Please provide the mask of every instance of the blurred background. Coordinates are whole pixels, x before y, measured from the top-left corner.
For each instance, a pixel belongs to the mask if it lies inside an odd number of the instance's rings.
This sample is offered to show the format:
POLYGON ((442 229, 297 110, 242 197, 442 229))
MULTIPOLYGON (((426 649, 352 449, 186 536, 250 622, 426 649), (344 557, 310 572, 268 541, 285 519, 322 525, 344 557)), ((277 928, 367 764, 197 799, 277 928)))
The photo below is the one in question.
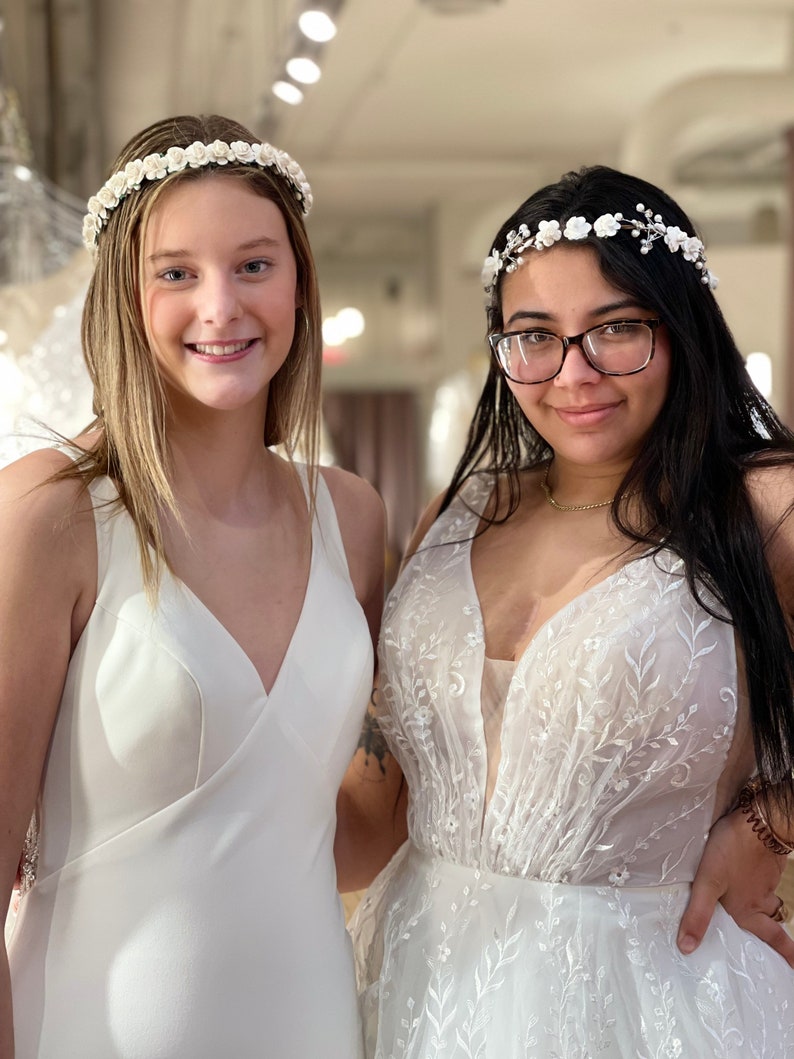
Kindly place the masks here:
MULTIPOLYGON (((581 164, 606 163, 637 173, 670 191, 693 216, 708 247, 709 266, 722 280, 717 295, 757 382, 790 424, 794 422, 792 223, 794 189, 794 0, 321 0, 0 0, 0 435, 26 429, 30 416, 70 434, 90 418, 90 401, 79 353, 79 313, 91 263, 79 244, 83 203, 102 183, 114 154, 133 132, 169 113, 218 111, 234 117, 297 158, 312 184, 316 203, 307 225, 319 266, 325 323, 325 457, 357 471, 378 486, 388 506, 391 562, 395 564, 421 507, 450 478, 487 365, 479 271, 502 219, 536 187, 581 164)), ((24 443, 5 438, 5 459, 24 443)))

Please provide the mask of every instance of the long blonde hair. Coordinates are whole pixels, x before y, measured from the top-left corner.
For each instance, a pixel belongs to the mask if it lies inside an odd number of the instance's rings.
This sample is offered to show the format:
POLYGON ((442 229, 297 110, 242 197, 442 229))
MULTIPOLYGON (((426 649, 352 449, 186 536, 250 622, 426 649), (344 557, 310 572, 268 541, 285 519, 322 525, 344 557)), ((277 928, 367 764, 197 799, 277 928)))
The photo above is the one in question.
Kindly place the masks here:
MULTIPOLYGON (((167 567, 162 520, 167 511, 182 523, 171 483, 166 427, 167 397, 147 339, 141 303, 143 239, 149 216, 162 195, 178 181, 212 179, 216 167, 183 170, 144 184, 126 196, 111 213, 98 239, 95 270, 87 293, 82 320, 82 348, 94 389, 94 420, 87 429, 99 431, 97 443, 57 477, 79 477, 86 487, 99 476, 111 476, 135 525, 144 580, 149 596, 156 594, 163 565, 167 567)), ((288 182, 274 169, 231 163, 222 166, 222 174, 245 181, 253 192, 275 203, 284 217, 297 268, 297 304, 295 334, 285 362, 270 383, 263 445, 279 445, 291 460, 298 444, 309 466, 310 501, 313 508, 318 458, 322 340, 320 304, 316 269, 298 201, 288 182)), ((149 126, 126 143, 110 170, 122 170, 130 161, 197 142, 209 143, 215 140, 258 142, 247 128, 221 115, 172 117, 149 126)))

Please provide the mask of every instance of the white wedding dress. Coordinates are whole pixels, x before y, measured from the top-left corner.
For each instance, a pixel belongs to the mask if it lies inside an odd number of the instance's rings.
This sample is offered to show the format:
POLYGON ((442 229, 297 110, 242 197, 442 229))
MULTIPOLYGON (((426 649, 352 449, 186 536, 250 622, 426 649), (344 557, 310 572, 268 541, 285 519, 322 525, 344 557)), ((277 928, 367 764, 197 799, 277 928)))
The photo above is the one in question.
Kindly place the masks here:
POLYGON ((373 1059, 788 1059, 794 1055, 794 973, 781 957, 742 929, 719 907, 698 952, 684 958, 675 945, 677 929, 711 822, 729 807, 746 777, 747 754, 737 754, 736 721, 747 713, 737 689, 737 663, 732 626, 708 616, 688 590, 680 561, 670 554, 636 559, 580 595, 543 625, 516 664, 485 659, 482 619, 470 566, 471 539, 490 490, 488 478, 478 477, 437 521, 404 571, 388 602, 381 639, 382 726, 410 786, 409 840, 370 888, 352 922, 368 1058, 373 1059))
POLYGON ((333 852, 337 790, 355 747, 372 682, 372 647, 366 619, 356 599, 330 494, 319 478, 309 577, 303 607, 278 675, 269 693, 241 647, 192 591, 167 574, 154 611, 146 601, 133 525, 126 511, 107 507, 117 493, 107 478, 92 486, 98 539, 98 594, 92 614, 72 656, 43 780, 37 879, 22 901, 9 944, 17 1059, 357 1059, 361 1049, 352 951, 336 886, 333 852))

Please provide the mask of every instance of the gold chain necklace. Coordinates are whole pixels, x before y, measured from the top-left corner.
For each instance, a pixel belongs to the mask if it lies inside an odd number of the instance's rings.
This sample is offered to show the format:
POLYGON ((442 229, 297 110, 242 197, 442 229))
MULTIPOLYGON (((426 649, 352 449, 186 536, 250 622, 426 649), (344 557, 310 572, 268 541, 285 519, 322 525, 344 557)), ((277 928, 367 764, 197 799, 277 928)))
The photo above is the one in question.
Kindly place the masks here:
POLYGON ((591 510, 608 506, 613 503, 613 499, 610 499, 596 503, 577 505, 567 505, 558 503, 552 495, 551 488, 548 483, 548 478, 552 461, 550 460, 547 464, 541 483, 547 503, 553 508, 557 510, 566 512, 591 510))

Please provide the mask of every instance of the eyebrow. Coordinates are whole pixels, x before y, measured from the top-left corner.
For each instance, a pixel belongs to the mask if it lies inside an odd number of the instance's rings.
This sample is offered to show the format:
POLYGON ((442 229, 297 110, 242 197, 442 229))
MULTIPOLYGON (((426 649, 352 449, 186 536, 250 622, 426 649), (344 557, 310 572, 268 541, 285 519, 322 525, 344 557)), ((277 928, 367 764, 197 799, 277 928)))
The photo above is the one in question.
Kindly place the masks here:
MULTIPOLYGON (((518 321, 529 320, 548 322, 553 322, 555 318, 554 314, 539 310, 527 309, 519 309, 505 322, 505 326, 510 326, 518 321)), ((594 317, 601 316, 620 310, 631 308, 640 309, 641 307, 635 299, 629 298, 624 298, 598 307, 590 311, 590 315, 594 317)))
MULTIPOLYGON (((265 236, 261 236, 244 242, 235 248, 237 253, 260 248, 276 248, 282 245, 281 240, 265 236)), ((147 263, 155 263, 163 259, 184 257, 189 256, 193 251, 186 249, 176 248, 159 250, 145 258, 147 263)))

